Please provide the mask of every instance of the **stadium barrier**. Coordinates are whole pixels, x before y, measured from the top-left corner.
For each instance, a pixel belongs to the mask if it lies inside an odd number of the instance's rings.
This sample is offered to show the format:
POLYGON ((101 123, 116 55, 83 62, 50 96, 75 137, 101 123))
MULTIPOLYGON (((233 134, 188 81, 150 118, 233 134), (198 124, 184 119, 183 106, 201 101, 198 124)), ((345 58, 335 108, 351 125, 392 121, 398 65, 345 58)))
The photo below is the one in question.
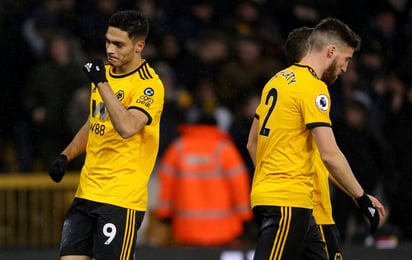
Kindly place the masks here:
MULTIPOLYGON (((58 258, 58 248, 60 240, 64 216, 72 201, 79 179, 79 172, 71 172, 66 174, 61 183, 57 184, 50 180, 49 176, 45 173, 15 174, 0 174, 0 260, 5 259, 9 260, 34 259, 50 260, 58 258)), ((215 248, 183 247, 172 247, 140 245, 137 249, 137 260, 155 259, 204 260, 251 260, 253 256, 254 246, 242 248, 215 248)), ((361 245, 344 245, 343 251, 346 259, 388 259, 395 260, 408 259, 412 254, 412 245, 409 241, 400 243, 398 248, 391 250, 379 250, 373 247, 365 247, 361 245)), ((160 236, 156 232, 152 236, 160 236)))
POLYGON ((57 184, 52 181, 46 173, 15 174, 13 173, 0 175, 0 248, 19 247, 41 247, 58 246, 60 239, 64 216, 72 201, 79 179, 79 174, 75 172, 71 172, 66 174, 61 183, 57 184))

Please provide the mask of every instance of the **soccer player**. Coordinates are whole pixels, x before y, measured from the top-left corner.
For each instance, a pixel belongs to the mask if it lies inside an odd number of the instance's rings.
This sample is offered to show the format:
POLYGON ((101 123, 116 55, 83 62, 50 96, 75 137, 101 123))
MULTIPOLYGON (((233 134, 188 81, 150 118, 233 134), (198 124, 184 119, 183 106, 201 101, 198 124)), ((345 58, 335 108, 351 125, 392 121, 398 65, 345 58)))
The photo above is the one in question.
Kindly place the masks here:
MULTIPOLYGON (((316 147, 316 143, 314 143, 313 163, 315 172, 314 176, 313 209, 313 215, 318 226, 323 240, 325 242, 328 258, 337 260, 342 258, 342 252, 340 242, 340 236, 339 231, 336 226, 332 214, 332 208, 328 181, 329 173, 320 157, 319 151, 316 147)), ((285 42, 285 47, 286 59, 290 65, 297 63, 306 55, 309 47, 308 39, 313 30, 313 28, 303 26, 295 29, 290 32, 285 42)), ((373 203, 378 207, 382 207, 379 201, 373 196, 369 195, 373 203)), ((331 177, 331 181, 340 188, 344 188, 331 177)))
POLYGON ((88 120, 75 136, 72 141, 49 167, 49 174, 55 182, 60 182, 64 175, 68 162, 82 153, 86 152, 86 158, 80 176, 80 181, 74 200, 65 217, 62 233, 60 252, 61 259, 67 260, 74 259, 134 259, 137 231, 141 224, 147 207, 148 193, 147 186, 150 175, 154 167, 159 145, 159 124, 164 102, 164 87, 156 73, 141 55, 149 29, 148 20, 138 12, 126 10, 117 12, 109 19, 106 34, 106 52, 109 64, 105 65, 101 59, 95 59, 85 64, 83 70, 91 81, 90 115, 88 120))
POLYGON ((360 38, 345 24, 336 18, 328 18, 321 21, 314 29, 309 38, 309 51, 299 64, 295 64, 279 72, 267 82, 262 92, 261 101, 256 110, 256 115, 251 127, 247 147, 255 166, 251 195, 251 202, 255 217, 260 227, 259 237, 254 259, 327 259, 323 241, 312 214, 313 202, 312 198, 313 182, 313 166, 312 155, 315 149, 313 143, 318 147, 321 159, 333 177, 358 203, 362 211, 370 221, 371 229, 375 229, 384 213, 384 207, 376 207, 355 178, 345 157, 337 146, 333 133, 329 116, 330 100, 327 85, 331 85, 341 73, 345 72, 355 50, 359 50, 360 38))
MULTIPOLYGON (((319 227, 322 239, 325 242, 326 252, 329 259, 342 259, 342 251, 340 245, 340 237, 339 232, 333 220, 328 178, 329 174, 320 157, 319 151, 316 149, 313 153, 313 161, 315 173, 313 177, 314 179, 313 183, 314 187, 313 196, 313 215, 317 224, 319 227)), ((313 28, 303 26, 295 29, 290 32, 285 42, 285 53, 287 62, 291 65, 300 61, 307 54, 309 46, 308 39, 313 30, 313 28)), ((314 142, 314 147, 317 145, 314 142)))

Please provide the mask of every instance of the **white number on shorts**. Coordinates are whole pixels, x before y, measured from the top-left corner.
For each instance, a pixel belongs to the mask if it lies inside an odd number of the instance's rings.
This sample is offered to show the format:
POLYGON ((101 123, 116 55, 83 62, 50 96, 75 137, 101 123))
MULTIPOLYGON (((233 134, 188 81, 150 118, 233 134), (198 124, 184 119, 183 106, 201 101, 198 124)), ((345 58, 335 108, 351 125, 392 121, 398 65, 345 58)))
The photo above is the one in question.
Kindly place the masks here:
POLYGON ((103 234, 108 238, 105 242, 104 244, 107 245, 109 245, 112 241, 114 238, 116 234, 116 229, 115 225, 111 223, 108 223, 103 226, 103 234))

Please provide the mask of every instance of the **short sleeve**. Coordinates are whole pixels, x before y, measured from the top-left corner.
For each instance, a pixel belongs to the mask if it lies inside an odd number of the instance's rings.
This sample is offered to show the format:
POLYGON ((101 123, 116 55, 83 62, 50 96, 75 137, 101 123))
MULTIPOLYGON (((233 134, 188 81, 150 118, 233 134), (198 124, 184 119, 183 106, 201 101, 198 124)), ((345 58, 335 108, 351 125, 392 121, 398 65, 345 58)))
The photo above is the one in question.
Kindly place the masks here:
POLYGON ((301 96, 301 107, 304 121, 307 127, 310 128, 317 126, 331 126, 330 114, 330 110, 331 104, 329 92, 326 85, 321 81, 316 81, 313 85, 306 89, 305 94, 301 96))
POLYGON ((149 119, 148 125, 151 123, 156 114, 163 109, 164 99, 164 89, 162 83, 159 79, 154 79, 152 80, 144 81, 140 87, 137 90, 133 97, 128 109, 137 109, 141 111, 147 115, 149 119))

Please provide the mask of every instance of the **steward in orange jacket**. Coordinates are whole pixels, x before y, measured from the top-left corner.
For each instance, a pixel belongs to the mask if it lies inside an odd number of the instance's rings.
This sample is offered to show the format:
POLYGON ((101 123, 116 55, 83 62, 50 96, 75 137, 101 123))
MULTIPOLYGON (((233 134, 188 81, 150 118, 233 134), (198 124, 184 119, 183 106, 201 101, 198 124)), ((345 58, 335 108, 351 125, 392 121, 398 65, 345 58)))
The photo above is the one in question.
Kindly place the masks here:
POLYGON ((243 223, 252 220, 252 214, 250 208, 250 185, 249 176, 240 154, 228 134, 220 130, 217 126, 200 124, 202 125, 186 125, 182 127, 181 137, 174 141, 166 150, 161 162, 158 173, 159 181, 159 207, 157 211, 157 217, 171 221, 172 235, 176 243, 184 245, 224 245, 232 242, 243 233, 243 223))

